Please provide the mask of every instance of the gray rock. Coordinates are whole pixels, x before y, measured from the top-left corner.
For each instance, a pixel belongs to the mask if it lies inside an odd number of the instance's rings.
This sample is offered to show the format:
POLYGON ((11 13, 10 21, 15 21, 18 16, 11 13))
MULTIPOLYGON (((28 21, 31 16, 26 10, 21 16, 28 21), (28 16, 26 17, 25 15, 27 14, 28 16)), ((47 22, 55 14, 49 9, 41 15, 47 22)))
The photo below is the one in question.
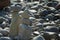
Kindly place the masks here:
POLYGON ((34 36, 33 40, 46 40, 41 36, 39 35, 35 37, 34 36))
POLYGON ((60 19, 59 19, 55 21, 56 24, 60 24, 60 19))
POLYGON ((51 39, 56 40, 58 36, 55 32, 44 32, 42 36, 46 39, 44 40, 53 40, 51 39))
POLYGON ((54 32, 58 33, 59 32, 57 27, 53 26, 47 26, 45 30, 46 31, 50 32, 54 32))
POLYGON ((18 11, 18 13, 21 9, 20 5, 14 4, 13 6, 12 4, 10 8, 11 12, 14 11, 18 11))
POLYGON ((4 36, 2 35, 4 34, 0 33, 0 37, 4 36))
POLYGON ((3 19, 3 17, 0 17, 0 24, 4 23, 2 22, 6 20, 3 19))
POLYGON ((8 30, 2 29, 0 32, 1 33, 4 35, 8 36, 9 32, 8 30))
POLYGON ((1 37, 0 40, 13 40, 9 37, 1 37))

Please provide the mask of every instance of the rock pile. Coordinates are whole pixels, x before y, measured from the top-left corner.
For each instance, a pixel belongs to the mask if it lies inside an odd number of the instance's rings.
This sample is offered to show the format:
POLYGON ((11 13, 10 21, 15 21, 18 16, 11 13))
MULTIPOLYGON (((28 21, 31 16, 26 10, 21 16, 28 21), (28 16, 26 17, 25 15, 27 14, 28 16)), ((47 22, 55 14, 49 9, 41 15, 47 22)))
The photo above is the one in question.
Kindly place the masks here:
POLYGON ((40 1, 40 0, 39 1, 33 0, 34 1, 30 0, 24 0, 26 1, 21 1, 17 2, 19 1, 13 1, 15 2, 11 3, 11 5, 7 7, 2 9, 1 11, 0 9, 0 40, 60 40, 60 2, 56 0, 51 1, 53 0, 49 0, 43 1, 45 0, 40 1))

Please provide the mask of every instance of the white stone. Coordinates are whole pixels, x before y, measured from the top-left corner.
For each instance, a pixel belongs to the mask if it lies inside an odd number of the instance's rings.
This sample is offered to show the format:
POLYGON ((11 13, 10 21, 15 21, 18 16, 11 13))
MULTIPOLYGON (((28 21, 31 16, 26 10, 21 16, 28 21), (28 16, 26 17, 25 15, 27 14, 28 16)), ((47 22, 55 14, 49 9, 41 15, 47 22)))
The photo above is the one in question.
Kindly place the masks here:
POLYGON ((9 37, 1 37, 0 40, 13 40, 9 37))

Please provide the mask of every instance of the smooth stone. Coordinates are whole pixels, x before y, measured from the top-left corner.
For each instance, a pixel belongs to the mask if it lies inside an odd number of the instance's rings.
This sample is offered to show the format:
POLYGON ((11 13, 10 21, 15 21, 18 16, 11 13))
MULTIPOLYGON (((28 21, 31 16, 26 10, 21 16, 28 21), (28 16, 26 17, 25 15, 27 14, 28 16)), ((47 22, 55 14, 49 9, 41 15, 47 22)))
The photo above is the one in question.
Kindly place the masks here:
POLYGON ((35 37, 31 40, 45 40, 42 36, 38 35, 38 36, 35 37))
POLYGON ((4 36, 2 35, 4 34, 0 33, 0 37, 4 36))
POLYGON ((59 19, 55 21, 56 24, 60 24, 60 19, 59 19))
POLYGON ((59 32, 57 27, 49 26, 47 26, 45 30, 46 31, 50 32, 54 32, 58 33, 59 32))
POLYGON ((7 35, 8 37, 9 31, 7 30, 2 29, 0 32, 1 33, 4 35, 7 35))
POLYGON ((10 8, 11 12, 15 11, 19 12, 21 9, 22 8, 18 5, 15 4, 10 6, 12 7, 10 8))
POLYGON ((35 31, 32 33, 36 36, 40 34, 38 31, 35 31))
POLYGON ((9 37, 0 37, 0 40, 13 40, 9 37))
POLYGON ((10 28, 9 27, 5 27, 4 30, 8 30, 9 32, 10 28))
POLYGON ((6 20, 3 19, 3 17, 0 17, 0 24, 4 23, 2 22, 6 20))
POLYGON ((57 6, 56 4, 56 9, 59 10, 60 8, 60 4, 58 4, 57 6))
POLYGON ((44 40, 50 40, 55 39, 53 40, 57 39, 58 35, 54 32, 45 32, 45 34, 44 32, 42 36, 46 39, 44 40))
POLYGON ((50 7, 54 7, 59 3, 54 2, 50 2, 46 5, 50 7))

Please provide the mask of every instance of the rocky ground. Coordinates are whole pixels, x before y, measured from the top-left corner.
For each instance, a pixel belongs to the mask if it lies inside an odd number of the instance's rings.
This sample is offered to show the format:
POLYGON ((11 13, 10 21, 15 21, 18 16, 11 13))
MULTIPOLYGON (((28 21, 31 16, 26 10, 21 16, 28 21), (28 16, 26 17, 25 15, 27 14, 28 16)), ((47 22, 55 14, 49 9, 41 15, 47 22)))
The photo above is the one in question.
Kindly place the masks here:
MULTIPOLYGON (((26 12, 30 15, 29 20, 31 21, 31 25, 30 26, 33 31, 29 40, 60 40, 60 2, 58 1, 48 1, 47 3, 44 1, 42 1, 38 2, 40 1, 29 2, 23 1, 25 2, 17 2, 11 3, 11 5, 7 7, 0 10, 0 40, 20 40, 15 38, 14 39, 9 36, 10 30, 10 26, 12 18, 12 15, 11 10, 13 9, 9 8, 13 5, 18 5, 19 9, 20 9, 19 14, 20 16, 20 12, 21 13, 25 12, 23 11, 27 9, 28 11, 26 12)), ((25 29, 26 27, 25 25, 25 28, 23 24, 23 26, 25 29)), ((27 25, 29 23, 28 21, 27 25)), ((24 21, 24 20, 23 19, 23 21, 24 21)), ((25 23, 26 23, 26 22, 25 21, 25 23)), ((21 24, 21 26, 22 26, 22 25, 21 24)), ((28 28, 27 27, 27 29, 28 29, 28 28)), ((21 31, 22 31, 22 30, 21 29, 21 31)), ((23 38, 24 38, 24 37, 23 36, 23 38)))

